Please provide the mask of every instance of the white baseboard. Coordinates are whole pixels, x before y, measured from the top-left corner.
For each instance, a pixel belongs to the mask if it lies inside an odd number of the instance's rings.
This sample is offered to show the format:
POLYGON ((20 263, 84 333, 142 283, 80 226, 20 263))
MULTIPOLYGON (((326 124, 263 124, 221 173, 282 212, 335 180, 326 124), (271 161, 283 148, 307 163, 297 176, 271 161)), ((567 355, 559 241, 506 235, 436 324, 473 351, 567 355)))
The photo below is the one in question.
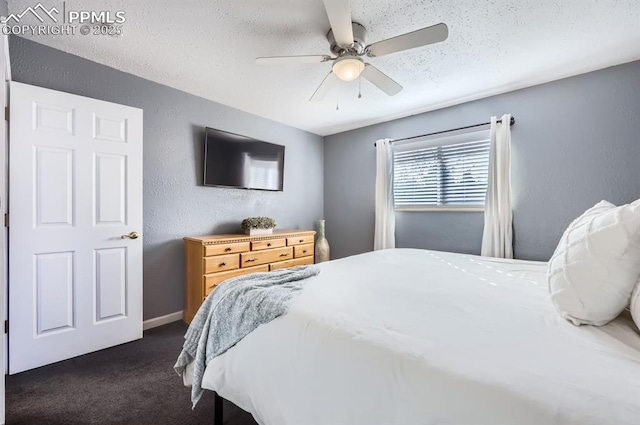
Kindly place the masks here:
POLYGON ((170 323, 181 320, 183 316, 183 311, 180 311, 173 313, 143 321, 143 330, 146 330, 161 326, 170 323))

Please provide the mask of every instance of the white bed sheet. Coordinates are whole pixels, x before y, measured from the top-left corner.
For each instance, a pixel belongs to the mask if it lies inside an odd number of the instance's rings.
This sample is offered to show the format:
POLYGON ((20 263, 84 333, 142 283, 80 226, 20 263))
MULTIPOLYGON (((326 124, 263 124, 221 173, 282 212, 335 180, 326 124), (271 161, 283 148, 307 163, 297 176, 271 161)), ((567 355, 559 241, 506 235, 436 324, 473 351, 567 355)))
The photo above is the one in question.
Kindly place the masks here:
POLYGON ((411 249, 396 249, 369 253, 321 264, 321 274, 313 278, 285 315, 255 330, 227 352, 209 362, 202 385, 250 412, 261 425, 293 425, 459 424, 489 425, 594 424, 640 425, 640 335, 627 313, 605 327, 575 326, 562 319, 554 309, 547 293, 545 278, 546 263, 489 259, 475 256, 411 249))

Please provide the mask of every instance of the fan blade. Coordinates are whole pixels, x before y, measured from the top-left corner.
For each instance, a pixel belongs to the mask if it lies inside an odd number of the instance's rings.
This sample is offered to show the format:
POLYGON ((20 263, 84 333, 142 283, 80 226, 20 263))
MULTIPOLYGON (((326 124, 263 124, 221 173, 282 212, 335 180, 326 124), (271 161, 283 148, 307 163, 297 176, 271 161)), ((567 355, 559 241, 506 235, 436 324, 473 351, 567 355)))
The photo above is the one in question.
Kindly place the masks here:
POLYGON ((349 47, 353 45, 354 41, 352 26, 350 4, 349 0, 323 0, 336 43, 342 47, 349 47))
POLYGON ((338 79, 334 73, 330 72, 325 78, 312 96, 309 101, 314 102, 319 102, 323 100, 327 94, 335 85, 338 79))
POLYGON ((331 57, 326 55, 309 55, 305 56, 286 56, 266 57, 262 57, 256 58, 256 64, 263 65, 278 65, 297 64, 316 63, 325 62, 331 60, 331 57))
POLYGON ((372 44, 366 48, 367 55, 373 57, 377 57, 410 49, 440 42, 446 40, 448 36, 448 28, 446 24, 441 23, 436 25, 385 40, 372 44))
POLYGON ((364 69, 361 74, 361 76, 369 81, 377 87, 388 95, 393 96, 399 93, 403 88, 403 87, 385 74, 372 65, 366 64, 364 69))

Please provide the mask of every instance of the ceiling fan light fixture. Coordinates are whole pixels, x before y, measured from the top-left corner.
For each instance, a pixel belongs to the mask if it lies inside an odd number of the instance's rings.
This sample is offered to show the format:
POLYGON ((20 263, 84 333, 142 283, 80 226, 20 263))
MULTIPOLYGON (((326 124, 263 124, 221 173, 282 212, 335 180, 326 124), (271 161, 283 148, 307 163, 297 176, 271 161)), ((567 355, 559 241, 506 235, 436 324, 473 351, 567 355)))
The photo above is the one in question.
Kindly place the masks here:
POLYGON ((334 64, 332 68, 333 73, 339 78, 344 81, 352 81, 359 77, 359 76, 364 69, 364 62, 359 58, 351 56, 338 59, 334 64))

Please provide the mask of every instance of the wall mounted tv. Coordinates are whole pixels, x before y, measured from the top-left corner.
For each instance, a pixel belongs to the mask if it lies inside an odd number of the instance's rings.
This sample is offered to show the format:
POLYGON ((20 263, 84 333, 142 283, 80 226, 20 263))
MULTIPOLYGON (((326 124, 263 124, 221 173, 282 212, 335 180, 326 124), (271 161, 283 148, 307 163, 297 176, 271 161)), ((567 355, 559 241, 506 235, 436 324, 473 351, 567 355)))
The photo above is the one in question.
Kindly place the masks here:
POLYGON ((251 138, 211 128, 206 128, 204 152, 204 186, 211 186, 278 191, 283 191, 284 157, 285 146, 269 143, 251 138))

